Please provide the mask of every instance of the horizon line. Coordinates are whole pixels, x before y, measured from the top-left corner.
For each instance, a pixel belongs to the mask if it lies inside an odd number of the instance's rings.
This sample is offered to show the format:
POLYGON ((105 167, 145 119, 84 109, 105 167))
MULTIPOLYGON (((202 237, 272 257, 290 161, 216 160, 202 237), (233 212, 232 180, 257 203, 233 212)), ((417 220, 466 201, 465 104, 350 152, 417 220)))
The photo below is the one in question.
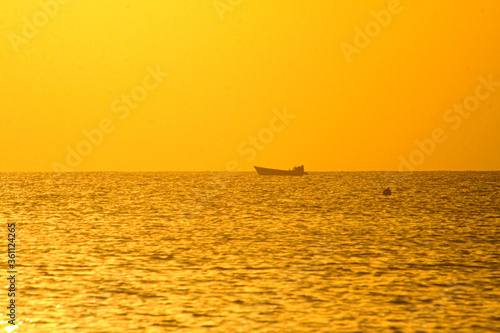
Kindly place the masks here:
MULTIPOLYGON (((183 173, 199 173, 214 172, 237 173, 256 173, 255 170, 232 171, 222 170, 169 170, 147 171, 123 171, 98 170, 94 170, 90 171, 86 170, 79 171, 75 170, 73 171, 0 171, 0 174, 19 173, 51 173, 58 174, 65 173, 69 174, 74 173, 176 173, 174 172, 183 173)), ((308 173, 312 173, 355 172, 380 172, 403 173, 426 172, 500 172, 500 170, 463 170, 441 169, 436 169, 434 170, 418 170, 412 171, 408 170, 404 171, 394 170, 339 170, 317 171, 307 171, 308 173)))

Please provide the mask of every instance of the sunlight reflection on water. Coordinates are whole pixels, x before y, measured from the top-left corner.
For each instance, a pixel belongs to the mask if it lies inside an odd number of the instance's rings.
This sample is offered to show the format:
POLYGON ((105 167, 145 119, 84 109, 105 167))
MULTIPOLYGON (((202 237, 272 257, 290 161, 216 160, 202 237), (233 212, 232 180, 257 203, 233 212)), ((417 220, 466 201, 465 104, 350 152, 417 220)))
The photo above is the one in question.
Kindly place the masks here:
POLYGON ((381 195, 385 185, 384 173, 312 173, 306 177, 260 177, 253 173, 97 173, 53 174, 2 174, 1 211, 4 220, 18 223, 19 268, 18 295, 22 332, 386 332, 410 331, 435 332, 490 332, 500 327, 499 255, 500 197, 500 173, 435 172, 415 174, 389 197, 381 195))

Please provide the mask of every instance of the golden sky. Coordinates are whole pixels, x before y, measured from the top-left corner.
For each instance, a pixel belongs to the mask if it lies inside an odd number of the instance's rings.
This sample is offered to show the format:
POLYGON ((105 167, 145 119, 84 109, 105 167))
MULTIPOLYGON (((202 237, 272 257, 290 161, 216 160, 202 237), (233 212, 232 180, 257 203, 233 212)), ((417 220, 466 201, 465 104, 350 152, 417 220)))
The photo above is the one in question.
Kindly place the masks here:
POLYGON ((18 0, 0 2, 0 66, 2 78, 0 82, 0 171, 157 171, 252 170, 253 165, 287 169, 302 164, 315 171, 397 170, 404 162, 418 170, 500 170, 500 2, 495 0, 456 1, 404 0, 399 1, 207 0, 59 0, 18 0))

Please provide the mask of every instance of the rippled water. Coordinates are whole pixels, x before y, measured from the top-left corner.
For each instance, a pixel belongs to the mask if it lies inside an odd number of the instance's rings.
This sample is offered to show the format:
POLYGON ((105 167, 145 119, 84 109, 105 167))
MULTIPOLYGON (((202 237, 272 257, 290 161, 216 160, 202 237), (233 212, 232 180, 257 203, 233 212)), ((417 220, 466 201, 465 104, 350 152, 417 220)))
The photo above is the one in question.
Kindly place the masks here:
POLYGON ((380 194, 387 185, 384 173, 313 173, 304 177, 264 177, 251 173, 88 173, 62 174, 0 174, 0 211, 3 222, 17 222, 18 245, 20 332, 415 332, 500 332, 500 173, 444 172, 416 173, 407 179, 388 198, 380 194))

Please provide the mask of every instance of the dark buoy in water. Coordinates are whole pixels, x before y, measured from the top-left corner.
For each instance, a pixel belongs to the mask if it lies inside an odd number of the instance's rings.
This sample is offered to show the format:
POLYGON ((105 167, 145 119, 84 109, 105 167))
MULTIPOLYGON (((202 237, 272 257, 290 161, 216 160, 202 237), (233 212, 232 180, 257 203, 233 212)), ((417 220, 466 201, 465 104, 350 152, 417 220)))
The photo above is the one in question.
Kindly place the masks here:
POLYGON ((387 196, 392 194, 391 190, 389 189, 391 188, 388 188, 384 190, 383 195, 386 195, 387 196))

